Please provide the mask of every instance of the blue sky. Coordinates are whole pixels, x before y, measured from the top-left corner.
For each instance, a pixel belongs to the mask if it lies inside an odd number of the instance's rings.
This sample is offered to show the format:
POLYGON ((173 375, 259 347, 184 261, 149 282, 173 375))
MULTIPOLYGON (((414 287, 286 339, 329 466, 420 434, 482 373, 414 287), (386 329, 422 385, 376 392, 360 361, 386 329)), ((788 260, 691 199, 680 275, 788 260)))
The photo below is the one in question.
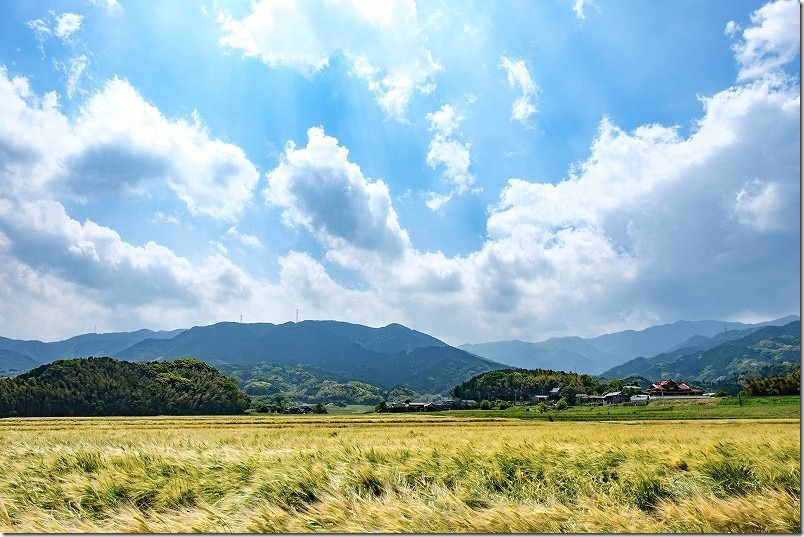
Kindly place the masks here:
POLYGON ((126 2, 122 0, 24 1, 0 5, 0 312, 0 336, 52 340, 90 331, 179 328, 230 320, 280 323, 295 319, 334 319, 376 326, 399 322, 455 344, 508 339, 536 341, 559 335, 590 336, 684 319, 765 320, 800 311, 800 27, 798 2, 582 0, 471 2, 272 1, 126 2))

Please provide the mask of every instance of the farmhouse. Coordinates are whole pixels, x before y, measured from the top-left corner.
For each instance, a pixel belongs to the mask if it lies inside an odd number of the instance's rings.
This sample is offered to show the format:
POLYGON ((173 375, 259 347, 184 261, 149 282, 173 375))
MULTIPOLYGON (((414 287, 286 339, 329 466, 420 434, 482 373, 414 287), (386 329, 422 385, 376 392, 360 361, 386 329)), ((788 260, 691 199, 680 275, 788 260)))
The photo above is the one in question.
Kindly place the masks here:
POLYGON ((652 397, 671 397, 686 396, 699 397, 704 395, 703 390, 693 388, 682 382, 678 383, 675 382, 671 379, 666 379, 653 384, 644 392, 652 397))
POLYGON ((604 406, 621 404, 630 401, 630 396, 620 391, 607 393, 603 397, 603 404, 604 406))
POLYGON ((576 394, 576 404, 581 405, 595 405, 599 406, 604 404, 604 400, 603 396, 596 395, 580 394, 576 394))

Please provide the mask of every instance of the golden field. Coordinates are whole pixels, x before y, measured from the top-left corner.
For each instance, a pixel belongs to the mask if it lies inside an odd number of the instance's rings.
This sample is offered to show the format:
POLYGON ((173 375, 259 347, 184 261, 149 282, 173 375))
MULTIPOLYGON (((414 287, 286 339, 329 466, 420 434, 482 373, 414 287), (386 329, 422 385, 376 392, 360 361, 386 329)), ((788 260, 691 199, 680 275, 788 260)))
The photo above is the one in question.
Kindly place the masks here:
POLYGON ((541 422, 463 417, 456 413, 435 416, 399 415, 0 419, 0 532, 202 532, 206 533, 249 532, 488 532, 544 533, 551 532, 691 532, 800 533, 800 420, 715 420, 612 422, 541 422))

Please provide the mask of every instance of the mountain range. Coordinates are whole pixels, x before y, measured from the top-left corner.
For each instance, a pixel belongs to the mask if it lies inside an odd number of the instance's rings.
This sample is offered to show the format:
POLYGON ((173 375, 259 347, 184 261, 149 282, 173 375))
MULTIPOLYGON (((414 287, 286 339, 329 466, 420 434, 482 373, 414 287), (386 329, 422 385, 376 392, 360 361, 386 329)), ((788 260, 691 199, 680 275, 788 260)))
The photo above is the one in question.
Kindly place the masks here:
MULTIPOLYGON (((148 330, 101 334, 84 334, 60 342, 22 341, 0 337, 0 375, 14 375, 58 359, 97 356, 107 356, 135 362, 162 361, 191 356, 232 373, 258 370, 261 364, 273 364, 286 370, 301 365, 319 371, 323 378, 342 383, 357 381, 387 388, 401 386, 422 394, 446 393, 456 385, 484 372, 509 368, 541 369, 625 377, 636 375, 656 379, 687 370, 661 365, 675 360, 675 365, 683 365, 680 356, 710 356, 704 353, 725 343, 746 337, 766 326, 786 325, 800 317, 791 316, 764 323, 751 324, 717 321, 681 321, 637 331, 629 330, 591 338, 569 337, 554 338, 538 343, 507 341, 453 347, 427 334, 396 324, 376 328, 336 321, 307 321, 283 324, 226 322, 180 330, 156 332, 148 330)), ((266 378, 249 378, 239 379, 245 385, 251 380, 264 382, 266 378)))
MULTIPOLYGON (((507 368, 503 364, 462 351, 426 334, 395 324, 377 328, 335 321, 304 321, 280 324, 260 323, 249 324, 225 322, 168 333, 142 331, 126 334, 88 334, 62 342, 48 343, 0 339, 0 348, 13 352, 14 364, 44 363, 60 358, 100 355, 138 362, 192 357, 214 366, 235 364, 245 366, 267 363, 289 366, 301 364, 315 367, 344 382, 352 380, 390 387, 401 385, 420 393, 446 393, 457 383, 489 370, 507 368)), ((6 362, 0 360, 0 369, 11 372, 6 362)))
POLYGON ((780 319, 753 324, 712 320, 696 321, 683 321, 651 327, 640 331, 628 330, 590 338, 564 337, 552 338, 541 342, 507 341, 459 345, 460 349, 515 367, 529 369, 548 369, 580 373, 599 374, 638 357, 651 357, 676 351, 675 355, 709 349, 727 340, 739 338, 765 326, 781 326, 800 319, 795 314, 780 319))
POLYGON ((696 337, 696 346, 682 348, 678 350, 660 354, 651 358, 638 357, 603 373, 604 378, 625 378, 631 376, 639 376, 651 379, 670 378, 693 380, 709 386, 734 382, 736 376, 767 369, 778 374, 786 374, 801 364, 801 347, 800 342, 801 324, 799 320, 780 326, 768 326, 738 331, 730 338, 720 335, 705 342, 696 337))

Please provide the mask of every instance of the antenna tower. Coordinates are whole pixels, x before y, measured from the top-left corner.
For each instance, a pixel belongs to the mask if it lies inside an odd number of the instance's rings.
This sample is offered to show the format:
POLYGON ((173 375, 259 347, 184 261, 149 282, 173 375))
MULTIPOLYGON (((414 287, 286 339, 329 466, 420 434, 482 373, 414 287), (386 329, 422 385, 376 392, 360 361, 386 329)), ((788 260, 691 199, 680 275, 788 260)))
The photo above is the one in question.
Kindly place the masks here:
POLYGON ((299 311, 297 308, 296 311, 295 323, 298 323, 298 319, 299 311))

